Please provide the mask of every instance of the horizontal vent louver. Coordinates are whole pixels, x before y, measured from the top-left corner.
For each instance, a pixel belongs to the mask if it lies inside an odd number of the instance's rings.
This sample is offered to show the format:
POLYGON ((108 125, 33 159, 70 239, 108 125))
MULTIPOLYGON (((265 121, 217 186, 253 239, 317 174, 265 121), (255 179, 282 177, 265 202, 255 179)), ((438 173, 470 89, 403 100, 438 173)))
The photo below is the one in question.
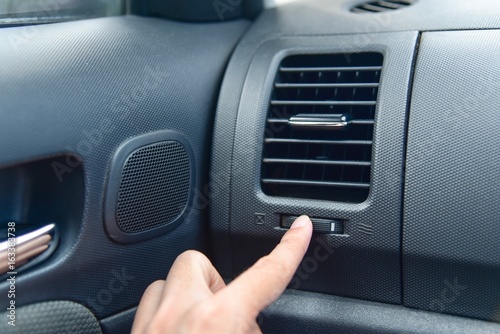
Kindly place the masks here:
POLYGON ((359 54, 319 55, 304 55, 287 57, 281 63, 275 81, 268 114, 265 134, 262 167, 262 189, 267 195, 332 200, 350 202, 362 202, 368 197, 370 182, 372 141, 379 82, 383 59, 382 55, 377 53, 357 53, 359 54))
POLYGON ((378 1, 373 1, 362 3, 351 8, 351 11, 355 13, 378 13, 405 8, 406 7, 412 5, 412 2, 408 0, 382 0, 378 1))

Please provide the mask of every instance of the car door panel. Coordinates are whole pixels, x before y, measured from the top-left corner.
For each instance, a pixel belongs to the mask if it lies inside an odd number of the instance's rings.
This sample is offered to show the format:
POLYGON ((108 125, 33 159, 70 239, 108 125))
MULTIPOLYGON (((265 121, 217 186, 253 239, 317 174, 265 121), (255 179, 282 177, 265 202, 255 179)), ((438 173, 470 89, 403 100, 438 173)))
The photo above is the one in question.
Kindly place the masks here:
MULTIPOLYGON (((110 163, 117 147, 131 137, 161 130, 173 130, 183 134, 193 148, 196 174, 193 188, 202 189, 207 180, 213 113, 224 68, 235 44, 248 25, 248 21, 240 20, 218 24, 185 24, 150 18, 124 16, 27 27, 0 29, 0 43, 1 121, 0 166, 21 166, 27 162, 49 158, 47 177, 62 183, 67 182, 76 168, 83 168, 83 209, 76 225, 62 218, 54 223, 69 229, 62 236, 61 245, 51 258, 25 273, 20 273, 16 282, 16 302, 18 306, 49 300, 71 300, 85 305, 100 319, 136 306, 144 290, 152 281, 165 278, 169 268, 176 256, 186 249, 196 249, 210 254, 206 206, 199 205, 191 209, 183 224, 171 232, 146 241, 124 245, 116 243, 108 237, 103 224, 103 204, 110 163), (62 157, 55 169, 50 156, 62 157)), ((48 216, 30 217, 30 222, 17 222, 18 227, 25 223, 35 224, 52 217, 58 217, 73 196, 82 196, 76 186, 48 216)), ((8 285, 4 280, 0 286, 1 296, 7 295, 8 285)), ((8 298, 0 298, 1 307, 7 307, 8 298)))

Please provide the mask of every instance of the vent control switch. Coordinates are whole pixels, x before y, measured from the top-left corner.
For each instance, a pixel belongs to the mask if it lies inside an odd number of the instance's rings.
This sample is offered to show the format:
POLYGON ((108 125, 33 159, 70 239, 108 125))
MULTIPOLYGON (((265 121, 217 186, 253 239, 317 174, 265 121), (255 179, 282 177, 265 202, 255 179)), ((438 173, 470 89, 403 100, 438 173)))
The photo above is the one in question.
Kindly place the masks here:
MULTIPOLYGON (((312 218, 310 218, 312 222, 313 226, 313 232, 323 234, 344 234, 344 221, 336 219, 312 218)), ((281 215, 281 227, 284 228, 289 229, 294 221, 299 216, 295 216, 281 215)))

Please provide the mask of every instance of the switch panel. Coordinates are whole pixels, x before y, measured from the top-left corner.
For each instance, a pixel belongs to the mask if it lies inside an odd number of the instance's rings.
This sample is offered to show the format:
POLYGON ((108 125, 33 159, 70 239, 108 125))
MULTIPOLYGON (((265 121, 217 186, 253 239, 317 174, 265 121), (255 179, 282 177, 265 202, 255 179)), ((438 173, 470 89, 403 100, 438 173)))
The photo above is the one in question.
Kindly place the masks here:
MULTIPOLYGON (((313 233, 330 234, 344 234, 344 221, 336 219, 311 218, 310 218, 312 222, 313 226, 313 233)), ((281 222, 281 227, 284 228, 289 229, 293 223, 299 216, 294 216, 282 215, 281 222)))

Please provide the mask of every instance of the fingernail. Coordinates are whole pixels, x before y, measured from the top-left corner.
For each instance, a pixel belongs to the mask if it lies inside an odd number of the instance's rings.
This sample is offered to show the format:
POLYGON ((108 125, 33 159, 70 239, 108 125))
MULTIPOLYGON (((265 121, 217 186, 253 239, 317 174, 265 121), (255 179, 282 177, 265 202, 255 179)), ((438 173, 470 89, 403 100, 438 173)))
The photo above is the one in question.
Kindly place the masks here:
POLYGON ((305 215, 298 217, 291 226, 290 229, 300 228, 306 225, 309 221, 309 217, 305 215))

